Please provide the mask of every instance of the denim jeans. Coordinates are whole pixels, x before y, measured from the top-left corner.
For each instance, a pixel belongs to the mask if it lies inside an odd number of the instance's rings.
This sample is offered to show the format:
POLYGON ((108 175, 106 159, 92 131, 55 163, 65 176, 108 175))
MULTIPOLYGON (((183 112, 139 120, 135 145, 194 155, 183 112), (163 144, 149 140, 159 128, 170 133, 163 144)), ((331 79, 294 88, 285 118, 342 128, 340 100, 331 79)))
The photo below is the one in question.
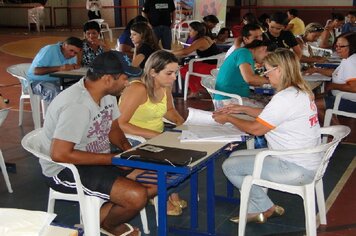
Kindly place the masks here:
POLYGON ((154 26, 153 29, 158 41, 161 40, 162 46, 165 49, 171 50, 172 39, 172 35, 171 28, 168 26, 162 25, 158 25, 160 26, 154 26))
POLYGON ((31 83, 32 89, 34 94, 39 95, 40 95, 43 100, 49 103, 61 92, 59 82, 55 81, 51 82, 52 81, 34 81, 31 83))
MULTIPOLYGON (((312 182, 315 174, 315 171, 308 170, 295 164, 280 159, 276 157, 267 156, 264 161, 261 177, 263 179, 279 183, 283 183, 293 185, 303 185, 312 182)), ((245 176, 252 175, 254 166, 255 156, 251 154, 254 152, 256 154, 264 149, 259 149, 257 150, 247 150, 250 154, 246 156, 246 150, 233 152, 228 159, 225 160, 222 166, 223 172, 232 184, 240 190, 245 176)), ((271 208, 274 204, 263 189, 262 187, 253 185, 251 189, 248 209, 248 213, 257 213, 264 212, 271 208)))

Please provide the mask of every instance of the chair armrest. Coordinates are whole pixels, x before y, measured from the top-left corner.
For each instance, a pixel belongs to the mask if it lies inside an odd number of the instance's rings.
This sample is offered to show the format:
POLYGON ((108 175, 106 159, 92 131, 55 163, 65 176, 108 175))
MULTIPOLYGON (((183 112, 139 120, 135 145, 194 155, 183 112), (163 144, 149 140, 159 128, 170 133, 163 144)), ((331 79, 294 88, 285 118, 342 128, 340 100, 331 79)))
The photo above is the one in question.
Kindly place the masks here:
POLYGON ((339 106, 340 104, 341 98, 345 98, 347 95, 351 95, 354 93, 341 91, 339 92, 338 92, 335 98, 334 107, 333 105, 333 110, 339 110, 339 106))
POLYGON ((326 144, 322 144, 315 147, 309 148, 300 149, 282 150, 268 150, 259 152, 256 156, 254 166, 253 175, 252 173, 253 178, 257 178, 260 179, 264 160, 268 156, 272 156, 270 155, 277 156, 287 155, 300 154, 306 154, 319 153, 323 152, 339 141, 340 140, 334 140, 331 142, 326 144))

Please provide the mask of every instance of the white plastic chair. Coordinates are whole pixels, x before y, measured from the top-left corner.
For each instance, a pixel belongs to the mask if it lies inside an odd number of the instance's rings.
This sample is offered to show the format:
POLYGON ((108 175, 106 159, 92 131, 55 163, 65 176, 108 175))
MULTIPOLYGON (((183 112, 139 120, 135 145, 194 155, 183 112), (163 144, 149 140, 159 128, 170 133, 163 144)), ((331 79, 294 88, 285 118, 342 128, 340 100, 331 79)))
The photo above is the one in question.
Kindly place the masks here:
MULTIPOLYGON (((81 181, 77 168, 73 164, 63 163, 54 162, 48 155, 44 154, 39 141, 39 134, 41 136, 42 128, 31 131, 22 139, 21 143, 24 149, 31 153, 35 156, 41 159, 52 162, 67 168, 70 169, 73 174, 74 179, 76 183, 76 187, 77 193, 73 194, 63 193, 56 191, 51 188, 49 190, 49 196, 47 212, 54 213, 55 200, 61 200, 74 201, 79 202, 80 210, 81 220, 84 226, 84 231, 86 236, 96 236, 100 235, 100 209, 105 200, 97 197, 85 195, 83 189, 81 181)), ((143 216, 146 220, 143 224, 144 231, 147 235, 149 232, 147 224, 147 219, 145 208, 141 209, 141 220, 143 216)))
POLYGON ((174 32, 174 40, 181 41, 182 41, 186 40, 189 34, 189 24, 197 20, 184 20, 179 22, 175 31, 174 32), (185 40, 180 40, 183 39, 185 40), (183 38, 182 36, 183 34, 183 38))
POLYGON ((23 125, 22 124, 23 118, 23 112, 24 100, 26 99, 30 99, 32 114, 35 129, 40 128, 41 126, 41 121, 40 114, 41 110, 40 105, 41 101, 41 97, 32 93, 32 89, 28 80, 27 79, 27 72, 31 64, 32 63, 22 63, 20 64, 12 65, 7 68, 7 72, 13 76, 19 79, 19 80, 21 84, 21 93, 19 107, 19 126, 23 125))
MULTIPOLYGON (((1 149, 0 150, 0 165, 2 173, 4 177, 5 182, 9 193, 11 193, 13 192, 9 178, 6 167, 3 155, 1 149)), ((0 110, 0 127, 6 118, 8 114, 9 110, 10 109, 7 108, 0 110)))
POLYGON ((225 55, 225 53, 221 53, 213 56, 203 58, 199 58, 191 59, 189 62, 188 66, 188 70, 185 76, 184 93, 184 101, 188 100, 187 99, 188 89, 189 81, 189 77, 192 75, 200 77, 204 77, 208 75, 209 74, 202 74, 195 72, 194 71, 194 63, 199 61, 216 60, 217 60, 217 69, 221 65, 224 59, 225 55))
POLYGON ((324 127, 326 126, 330 126, 331 120, 333 114, 337 115, 344 116, 352 118, 356 118, 356 111, 354 112, 347 112, 339 110, 339 107, 341 99, 351 95, 354 95, 354 93, 346 92, 339 92, 336 96, 333 108, 331 109, 327 109, 325 114, 324 123, 324 127))
MULTIPOLYGON (((225 96, 236 99, 237 100, 239 105, 242 105, 243 103, 241 96, 240 96, 236 94, 227 93, 222 91, 216 90, 215 87, 216 79, 212 76, 208 75, 208 76, 203 77, 201 81, 201 85, 208 91, 214 101, 214 94, 218 94, 224 96, 225 96)), ((215 107, 215 102, 214 105, 215 107)))
POLYGON ((269 188, 298 195, 304 199, 304 205, 306 228, 306 234, 309 236, 316 236, 316 225, 315 202, 315 195, 316 193, 318 207, 319 211, 320 223, 324 225, 327 223, 326 217, 325 202, 323 187, 323 181, 322 179, 331 157, 339 142, 350 133, 350 128, 346 126, 337 125, 339 126, 333 126, 321 128, 321 133, 325 135, 329 135, 333 136, 332 141, 326 144, 322 144, 313 148, 309 148, 294 150, 286 150, 282 151, 274 150, 268 150, 260 152, 256 155, 253 174, 244 178, 241 190, 240 213, 240 219, 238 233, 241 236, 245 234, 245 229, 249 196, 252 185, 260 186, 265 188, 269 188), (264 159, 268 156, 274 155, 274 156, 294 154, 311 154, 313 153, 323 153, 323 157, 314 179, 311 183, 299 186, 295 185, 290 185, 272 182, 267 180, 261 179, 261 175, 264 159))
POLYGON ((93 19, 89 21, 94 21, 98 23, 100 27, 101 31, 100 32, 102 38, 104 39, 104 34, 102 33, 108 32, 109 34, 110 42, 113 42, 113 35, 112 31, 109 27, 109 24, 108 23, 103 20, 105 19, 93 19))
POLYGON ((45 17, 44 6, 39 6, 29 9, 28 10, 28 27, 29 31, 31 28, 31 24, 35 24, 36 26, 37 31, 40 32, 40 27, 42 24, 43 30, 44 32, 45 30, 45 17))

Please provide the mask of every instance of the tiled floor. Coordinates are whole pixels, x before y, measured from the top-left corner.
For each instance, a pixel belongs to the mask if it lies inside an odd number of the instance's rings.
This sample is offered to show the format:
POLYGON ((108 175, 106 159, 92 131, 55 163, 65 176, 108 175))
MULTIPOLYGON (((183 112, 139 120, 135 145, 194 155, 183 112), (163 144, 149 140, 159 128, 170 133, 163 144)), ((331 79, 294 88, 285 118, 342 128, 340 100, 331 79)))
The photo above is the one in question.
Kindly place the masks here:
MULTIPOLYGON (((41 177, 39 164, 36 159, 22 149, 20 142, 22 137, 34 128, 30 112, 25 112, 23 126, 18 127, 18 99, 20 91, 18 81, 7 74, 6 69, 9 65, 32 61, 0 52, 0 93, 9 98, 12 109, 8 118, 0 129, 0 146, 6 161, 16 164, 16 173, 10 172, 10 179, 15 193, 8 194, 2 177, 0 175, 0 207, 10 207, 37 210, 46 210, 48 191, 41 177)), ((330 195, 327 202, 330 208, 328 215, 328 226, 319 228, 319 235, 329 236, 334 235, 356 235, 356 204, 354 198, 356 183, 356 174, 355 170, 356 164, 356 140, 351 136, 350 141, 355 145, 344 144, 339 147, 329 166, 324 180, 326 197, 330 195)), ((274 201, 286 208, 286 216, 273 219, 262 225, 248 224, 246 235, 304 235, 304 215, 301 198, 273 191, 269 191, 274 201)), ((224 235, 237 235, 237 226, 227 220, 238 213, 239 205, 218 201, 215 207, 216 217, 216 228, 218 233, 224 235)), ((72 225, 78 222, 78 205, 74 203, 60 203, 56 208, 58 215, 56 221, 61 224, 72 225)), ((206 225, 204 220, 206 215, 205 209, 206 205, 205 192, 206 182, 204 170, 199 176, 199 192, 200 196, 199 211, 199 229, 205 229, 206 225)), ((210 100, 192 100, 186 103, 180 98, 176 98, 176 107, 182 114, 186 115, 188 106, 204 109, 213 109, 210 100)), ((5 43, 23 39, 29 37, 40 36, 36 33, 25 34, 25 29, 18 29, 13 33, 0 31, 0 46, 5 43)), ((189 209, 186 209, 181 217, 170 217, 168 221, 170 226, 187 227, 189 222, 189 209)), ((226 182, 220 168, 221 160, 217 163, 215 184, 217 193, 224 194, 226 182)), ((151 231, 151 235, 156 235, 155 218, 152 205, 147 207, 151 231)), ((67 35, 71 33, 64 31, 53 31, 45 34, 49 35, 67 35)), ((189 186, 180 193, 185 199, 189 199, 189 186)), ((140 226, 140 219, 136 218, 131 222, 135 225, 140 226)), ((356 123, 349 120, 344 120, 352 125, 356 123)), ((25 109, 30 110, 28 104, 25 109)), ((73 32, 77 35, 82 32, 73 32)))

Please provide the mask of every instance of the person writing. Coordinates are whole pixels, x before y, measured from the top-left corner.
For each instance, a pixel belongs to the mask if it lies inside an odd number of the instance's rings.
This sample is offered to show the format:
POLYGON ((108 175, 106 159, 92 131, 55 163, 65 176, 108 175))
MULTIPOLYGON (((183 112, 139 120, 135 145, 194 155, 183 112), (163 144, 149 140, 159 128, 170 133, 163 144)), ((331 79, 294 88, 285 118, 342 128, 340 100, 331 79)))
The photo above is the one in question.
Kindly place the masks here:
POLYGON ((341 91, 350 92, 350 93, 347 97, 343 97, 340 102, 339 109, 344 111, 351 112, 355 112, 356 110, 356 41, 356 33, 354 32, 352 33, 347 33, 339 35, 336 41, 335 48, 337 53, 342 60, 340 64, 336 69, 316 68, 310 68, 305 72, 310 74, 315 73, 319 73, 328 76, 332 77, 332 81, 325 84, 325 90, 326 94, 322 95, 323 97, 317 99, 316 103, 318 107, 319 117, 321 120, 324 116, 325 110, 333 108, 335 100, 335 96, 341 91))
MULTIPOLYGON (((241 48, 237 49, 230 54, 225 60, 221 66, 218 73, 216 80, 215 88, 220 91, 240 95, 243 99, 243 104, 248 105, 246 104, 252 105, 251 100, 247 98, 250 97, 250 85, 255 86, 259 86, 269 83, 268 79, 262 76, 256 75, 254 71, 255 67, 255 62, 262 63, 265 56, 267 56, 267 45, 263 41, 259 40, 255 40, 241 48)), ((215 94, 214 97, 214 102, 220 101, 224 104, 231 103, 231 98, 221 95, 215 94)))
POLYGON ((296 39, 298 43, 302 50, 302 52, 301 63, 305 63, 303 65, 307 67, 308 66, 313 66, 313 63, 323 63, 327 61, 327 57, 315 56, 313 55, 313 51, 310 45, 310 43, 316 42, 320 37, 322 32, 324 31, 324 28, 318 23, 313 22, 313 23, 308 24, 305 29, 305 33, 302 35, 297 36, 296 39))
MULTIPOLYGON (((138 68, 131 67, 122 53, 115 51, 108 51, 96 57, 86 76, 56 97, 48 108, 43 128, 40 134, 40 142, 44 152, 49 154, 53 161, 74 164, 77 168, 87 195, 100 197, 107 201, 100 209, 100 224, 102 228, 114 235, 140 235, 139 230, 126 223, 136 216, 146 204, 148 199, 156 195, 156 190, 151 190, 139 183, 126 177, 134 170, 128 168, 113 166, 111 160, 115 153, 110 153, 110 143, 124 151, 132 148, 118 124, 119 111, 117 105, 116 97, 128 83, 128 76, 139 76, 142 71, 138 68)), ((48 185, 56 191, 72 193, 76 188, 71 171, 52 162, 40 161, 43 174, 48 185)))
POLYGON ((35 94, 40 95, 42 99, 48 103, 50 103, 56 95, 57 96, 61 92, 58 78, 51 77, 50 74, 59 71, 67 71, 80 68, 80 65, 77 64, 77 54, 79 54, 82 49, 83 43, 81 39, 74 37, 68 37, 64 42, 60 42, 56 44, 46 46, 40 49, 33 60, 27 74, 29 80, 30 80, 34 95, 35 94))
POLYGON ((103 40, 99 39, 100 31, 100 27, 98 23, 94 21, 89 21, 84 24, 83 29, 85 35, 85 39, 83 41, 83 46, 82 50, 78 55, 78 64, 79 64, 86 67, 90 66, 95 57, 101 54, 106 51, 110 50, 109 46, 107 45, 106 44, 103 40))
MULTIPOLYGON (((313 94, 301 75, 299 59, 294 53, 289 50, 283 49, 278 49, 265 57, 266 74, 271 84, 278 91, 264 109, 235 105, 229 105, 217 111, 213 114, 213 118, 219 123, 223 124, 228 122, 232 124, 243 131, 253 135, 265 135, 270 150, 276 150, 303 149, 316 146, 321 143, 320 128, 317 115, 317 108, 315 103, 313 94), (236 113, 245 113, 255 118, 255 120, 250 121, 237 118, 232 115, 236 113)), ((269 157, 265 159, 261 178, 275 182, 300 185, 311 182, 321 161, 322 156, 318 153, 312 155, 308 154, 304 154, 288 156, 269 157)), ((280 216, 284 214, 284 209, 280 206, 275 205, 268 196, 262 187, 254 186, 251 191, 248 209, 247 222, 253 222, 264 223, 269 217, 276 216, 280 216)), ((236 151, 231 154, 229 158, 225 160, 222 166, 223 171, 226 176, 233 185, 240 189, 245 176, 252 175, 254 166, 255 155, 244 155, 242 151, 236 151)), ((231 222, 239 223, 239 217, 232 217, 231 222)), ((255 149, 253 154, 257 154, 261 150, 255 149)))
MULTIPOLYGON (((118 121, 121 128, 125 133, 137 135, 147 138, 152 138, 158 135, 164 131, 164 126, 163 117, 177 125, 181 125, 184 120, 174 107, 172 93, 172 87, 173 83, 176 79, 176 74, 178 70, 178 60, 174 55, 167 51, 159 50, 151 55, 147 60, 141 80, 133 80, 130 84, 124 91, 119 102, 119 107, 121 115, 118 121)), ((174 193, 170 196, 167 206, 167 215, 179 215, 183 212, 181 208, 187 207, 187 203, 179 198, 178 194, 174 193)))

